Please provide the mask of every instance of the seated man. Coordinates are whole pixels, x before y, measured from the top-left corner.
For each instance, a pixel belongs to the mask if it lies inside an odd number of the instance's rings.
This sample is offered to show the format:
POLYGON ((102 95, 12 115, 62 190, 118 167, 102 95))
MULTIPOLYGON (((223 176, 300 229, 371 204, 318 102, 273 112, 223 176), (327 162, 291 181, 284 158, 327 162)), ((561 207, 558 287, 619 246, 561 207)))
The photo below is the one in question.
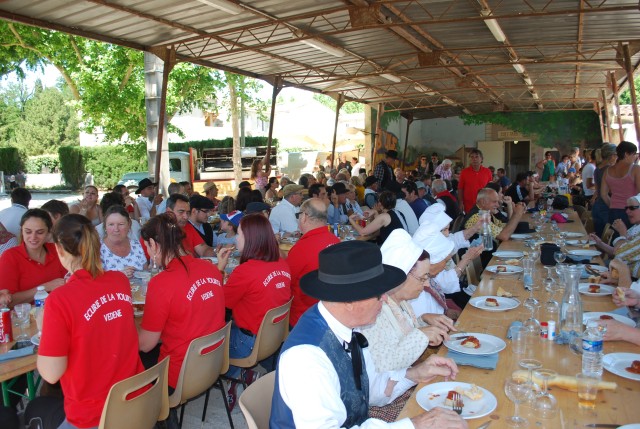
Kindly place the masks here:
POLYGON ((349 222, 349 217, 354 212, 347 206, 348 190, 344 183, 338 182, 333 185, 333 192, 331 196, 331 203, 328 208, 328 224, 345 224, 349 222))
POLYGON ((211 256, 215 256, 214 249, 206 244, 194 226, 188 221, 190 212, 189 199, 185 196, 181 194, 173 194, 168 198, 167 205, 167 212, 171 212, 175 214, 178 224, 182 229, 184 233, 184 237, 182 243, 184 248, 187 252, 195 257, 211 256))
POLYGON ((371 324, 375 321, 387 292, 407 280, 402 269, 383 264, 380 250, 375 244, 358 241, 350 241, 329 246, 319 254, 319 268, 302 277, 300 285, 303 292, 321 301, 303 314, 283 345, 277 368, 270 420, 270 428, 318 427, 329 428, 371 427, 436 428, 467 428, 466 422, 452 410, 437 407, 416 417, 389 424, 368 417, 368 405, 387 405, 417 383, 430 381, 439 376, 455 379, 458 369, 453 360, 433 355, 423 362, 410 368, 385 372, 376 372, 365 338, 353 329, 371 324))
MULTIPOLYGON (((405 181, 402 185, 402 190, 405 196, 405 200, 410 206, 414 212, 418 220, 425 210, 430 204, 425 201, 424 199, 419 197, 418 190, 416 183, 409 181, 405 181)), ((421 181, 422 186, 424 186, 421 181)))
POLYGON ((192 195, 189 200, 190 207, 189 222, 208 246, 212 247, 216 247, 215 239, 215 235, 212 227, 207 220, 214 210, 214 203, 209 199, 200 195, 192 195))
POLYGON ((286 236, 294 235, 298 233, 298 223, 296 217, 296 213, 298 213, 300 204, 302 203, 302 191, 304 187, 300 185, 290 184, 284 187, 283 192, 283 199, 271 211, 269 218, 272 227, 275 234, 286 236))
POLYGON ((528 180, 528 176, 526 172, 518 173, 515 180, 507 190, 505 195, 511 197, 512 201, 516 203, 523 202, 527 204, 531 201, 532 197, 529 192, 527 188, 528 180))

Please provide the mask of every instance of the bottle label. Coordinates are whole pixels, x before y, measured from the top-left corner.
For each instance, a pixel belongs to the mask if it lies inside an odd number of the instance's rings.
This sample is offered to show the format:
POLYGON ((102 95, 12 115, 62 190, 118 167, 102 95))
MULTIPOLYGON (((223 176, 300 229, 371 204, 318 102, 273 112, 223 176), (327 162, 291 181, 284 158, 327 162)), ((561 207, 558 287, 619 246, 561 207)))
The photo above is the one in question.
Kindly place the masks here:
POLYGON ((43 299, 35 299, 34 301, 35 307, 43 307, 45 302, 45 300, 43 299))
POLYGON ((601 340, 591 340, 583 339, 582 346, 584 352, 594 352, 598 353, 603 351, 603 341, 601 340))

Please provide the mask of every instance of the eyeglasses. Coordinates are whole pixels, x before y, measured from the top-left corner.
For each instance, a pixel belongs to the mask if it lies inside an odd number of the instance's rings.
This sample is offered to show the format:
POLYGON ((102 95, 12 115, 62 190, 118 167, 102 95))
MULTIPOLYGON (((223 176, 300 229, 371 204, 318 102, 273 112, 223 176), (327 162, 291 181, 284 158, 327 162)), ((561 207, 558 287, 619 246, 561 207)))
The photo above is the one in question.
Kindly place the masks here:
POLYGON ((635 210, 640 208, 640 206, 625 206, 624 209, 626 210, 635 211, 635 210))
POLYGON ((428 279, 427 275, 420 277, 417 276, 411 272, 409 272, 409 275, 422 283, 426 282, 428 279))
POLYGON ((205 210, 203 209, 202 209, 197 209, 198 211, 206 214, 209 215, 214 211, 210 209, 205 210))

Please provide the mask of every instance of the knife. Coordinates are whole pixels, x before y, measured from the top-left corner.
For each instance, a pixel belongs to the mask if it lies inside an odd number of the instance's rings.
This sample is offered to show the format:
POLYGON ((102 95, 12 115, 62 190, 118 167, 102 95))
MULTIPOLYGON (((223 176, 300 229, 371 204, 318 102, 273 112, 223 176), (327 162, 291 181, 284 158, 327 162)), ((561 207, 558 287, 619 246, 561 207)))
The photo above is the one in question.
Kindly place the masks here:
POLYGON ((492 420, 491 420, 487 422, 478 427, 477 429, 485 429, 489 427, 489 426, 492 422, 492 420))
POLYGON ((585 427, 598 428, 618 428, 621 426, 618 424, 614 424, 598 423, 594 423, 592 424, 586 424, 585 427))
POLYGON ((462 336, 458 336, 454 337, 452 335, 451 340, 453 341, 457 341, 464 340, 470 337, 470 335, 466 335, 462 336))

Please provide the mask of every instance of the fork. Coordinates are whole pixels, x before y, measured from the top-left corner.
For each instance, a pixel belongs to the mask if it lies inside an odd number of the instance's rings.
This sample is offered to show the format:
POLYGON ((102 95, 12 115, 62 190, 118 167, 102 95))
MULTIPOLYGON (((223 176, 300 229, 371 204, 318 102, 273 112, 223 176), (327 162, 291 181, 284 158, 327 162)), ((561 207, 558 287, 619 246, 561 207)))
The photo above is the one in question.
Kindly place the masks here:
POLYGON ((460 393, 456 392, 455 392, 453 396, 452 405, 452 410, 456 412, 459 416, 462 412, 463 406, 463 401, 462 401, 460 393))

